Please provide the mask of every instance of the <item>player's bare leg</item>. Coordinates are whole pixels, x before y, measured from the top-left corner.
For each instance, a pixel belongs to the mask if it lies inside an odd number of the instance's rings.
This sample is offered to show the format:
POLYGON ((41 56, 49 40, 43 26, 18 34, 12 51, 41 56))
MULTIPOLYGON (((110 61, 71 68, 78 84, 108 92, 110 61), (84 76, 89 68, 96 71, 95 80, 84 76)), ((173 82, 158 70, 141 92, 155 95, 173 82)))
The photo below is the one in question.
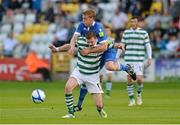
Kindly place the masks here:
POLYGON ((97 108, 98 113, 99 113, 102 118, 107 118, 107 114, 104 110, 103 107, 103 103, 102 94, 100 93, 93 93, 92 96, 93 94, 95 104, 97 108))
POLYGON ((142 102, 142 97, 143 83, 143 79, 142 81, 143 77, 142 75, 137 75, 137 105, 142 105, 143 101, 142 102))
POLYGON ((136 80, 136 73, 134 71, 133 67, 132 67, 128 64, 126 65, 120 64, 117 62, 113 61, 109 61, 107 62, 106 62, 105 66, 107 70, 112 71, 126 71, 133 80, 136 80))
POLYGON ((64 116, 61 117, 64 118, 74 118, 75 117, 74 114, 74 108, 73 97, 72 92, 75 87, 78 86, 78 82, 77 81, 74 77, 70 77, 67 82, 65 88, 65 99, 68 110, 68 114, 64 116))
POLYGON ((109 98, 110 98, 110 95, 112 87, 112 73, 107 73, 106 76, 107 76, 106 87, 106 97, 109 98))

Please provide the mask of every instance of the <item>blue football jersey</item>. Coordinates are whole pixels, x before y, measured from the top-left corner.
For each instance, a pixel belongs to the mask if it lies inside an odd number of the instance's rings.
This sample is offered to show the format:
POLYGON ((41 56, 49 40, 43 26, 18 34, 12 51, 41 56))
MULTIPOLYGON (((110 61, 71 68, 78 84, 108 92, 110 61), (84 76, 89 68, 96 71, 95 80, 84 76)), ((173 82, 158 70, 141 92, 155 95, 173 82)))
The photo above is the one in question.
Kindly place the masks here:
POLYGON ((101 24, 97 22, 93 22, 92 26, 89 27, 85 26, 83 22, 81 22, 78 26, 75 32, 75 34, 77 34, 81 36, 85 37, 87 32, 90 31, 92 31, 96 33, 96 36, 98 40, 98 43, 101 43, 106 41, 107 39, 106 32, 105 34, 104 29, 102 25, 103 24, 101 24))

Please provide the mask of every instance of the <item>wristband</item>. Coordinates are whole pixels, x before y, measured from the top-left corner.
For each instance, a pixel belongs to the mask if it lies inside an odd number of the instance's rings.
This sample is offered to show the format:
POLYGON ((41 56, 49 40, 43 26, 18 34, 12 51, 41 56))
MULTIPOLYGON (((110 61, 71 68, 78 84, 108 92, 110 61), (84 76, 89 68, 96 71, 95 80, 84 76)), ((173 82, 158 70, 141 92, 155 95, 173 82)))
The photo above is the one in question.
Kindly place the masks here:
POLYGON ((60 48, 58 46, 56 49, 56 52, 60 52, 60 48))

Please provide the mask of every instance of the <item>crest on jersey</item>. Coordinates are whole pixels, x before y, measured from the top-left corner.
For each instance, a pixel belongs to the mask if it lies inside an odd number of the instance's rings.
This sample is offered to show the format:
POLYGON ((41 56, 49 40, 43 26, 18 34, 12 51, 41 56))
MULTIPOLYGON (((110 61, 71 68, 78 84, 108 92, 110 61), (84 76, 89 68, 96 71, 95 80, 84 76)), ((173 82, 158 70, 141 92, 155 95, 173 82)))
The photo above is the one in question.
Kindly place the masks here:
POLYGON ((102 37, 104 36, 104 34, 101 30, 101 32, 99 32, 99 36, 102 37))

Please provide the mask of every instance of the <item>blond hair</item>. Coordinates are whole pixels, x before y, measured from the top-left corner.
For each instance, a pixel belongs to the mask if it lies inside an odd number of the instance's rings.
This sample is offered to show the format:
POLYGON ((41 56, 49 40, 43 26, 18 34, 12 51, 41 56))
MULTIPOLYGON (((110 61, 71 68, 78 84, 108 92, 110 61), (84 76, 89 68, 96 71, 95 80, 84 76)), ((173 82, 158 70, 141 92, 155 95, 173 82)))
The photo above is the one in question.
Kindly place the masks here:
POLYGON ((88 10, 84 10, 82 13, 82 15, 87 15, 92 18, 95 19, 95 11, 92 9, 86 9, 88 10))

